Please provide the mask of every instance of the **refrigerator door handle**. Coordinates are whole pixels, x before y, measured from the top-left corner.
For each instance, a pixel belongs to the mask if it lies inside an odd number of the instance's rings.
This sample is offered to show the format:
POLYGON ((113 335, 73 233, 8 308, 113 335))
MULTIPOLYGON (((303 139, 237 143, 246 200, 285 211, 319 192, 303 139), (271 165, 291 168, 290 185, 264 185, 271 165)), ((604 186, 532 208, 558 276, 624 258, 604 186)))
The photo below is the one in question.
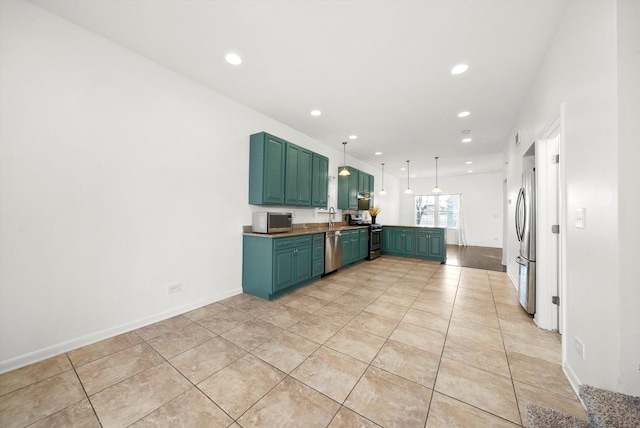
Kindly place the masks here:
POLYGON ((515 259, 516 262, 521 265, 526 266, 526 262, 520 257, 522 256, 517 256, 515 259))
POLYGON ((520 222, 521 204, 525 203, 524 200, 525 196, 524 192, 524 188, 520 188, 517 199, 516 208, 515 218, 515 222, 517 238, 520 243, 524 237, 524 225, 526 221, 526 209, 523 213, 523 219, 522 223, 520 222))

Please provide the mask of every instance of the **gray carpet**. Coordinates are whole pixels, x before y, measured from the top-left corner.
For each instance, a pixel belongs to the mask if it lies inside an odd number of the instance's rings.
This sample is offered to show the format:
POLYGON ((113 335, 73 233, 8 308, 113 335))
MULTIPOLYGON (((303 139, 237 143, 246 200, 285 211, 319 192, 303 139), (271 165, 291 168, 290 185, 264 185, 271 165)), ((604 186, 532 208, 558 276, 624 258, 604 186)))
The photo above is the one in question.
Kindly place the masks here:
POLYGON ((531 403, 527 403, 527 416, 530 428, 590 428, 586 421, 564 413, 548 408, 531 403))
POLYGON ((587 408, 588 421, 590 427, 599 428, 611 427, 624 428, 636 428, 640 427, 640 397, 635 397, 628 395, 613 392, 587 385, 580 385, 580 395, 587 408))
POLYGON ((593 387, 588 385, 580 385, 579 395, 587 409, 587 422, 576 417, 558 411, 531 403, 527 403, 527 419, 531 428, 640 428, 640 398, 593 387))

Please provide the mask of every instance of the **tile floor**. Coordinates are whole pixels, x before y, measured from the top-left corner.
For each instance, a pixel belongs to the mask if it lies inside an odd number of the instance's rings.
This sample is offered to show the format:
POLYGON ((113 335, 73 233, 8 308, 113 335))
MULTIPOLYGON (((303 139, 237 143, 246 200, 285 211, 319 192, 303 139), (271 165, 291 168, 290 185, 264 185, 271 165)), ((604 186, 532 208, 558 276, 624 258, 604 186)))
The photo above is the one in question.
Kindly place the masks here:
POLYGON ((102 426, 271 427, 395 427, 499 427, 527 426, 525 408, 528 400, 581 417, 586 417, 560 366, 560 342, 559 335, 538 329, 518 305, 516 294, 505 273, 387 257, 349 267, 271 303, 243 294, 0 376, 0 427, 102 426))

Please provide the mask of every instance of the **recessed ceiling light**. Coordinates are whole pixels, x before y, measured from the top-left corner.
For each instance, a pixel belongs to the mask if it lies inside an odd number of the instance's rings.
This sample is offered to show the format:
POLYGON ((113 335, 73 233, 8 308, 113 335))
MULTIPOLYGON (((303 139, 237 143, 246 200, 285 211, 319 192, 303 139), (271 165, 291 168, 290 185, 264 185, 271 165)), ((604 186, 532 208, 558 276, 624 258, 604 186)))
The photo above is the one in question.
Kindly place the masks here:
POLYGON ((468 70, 468 65, 466 64, 459 64, 457 65, 451 69, 451 73, 455 75, 457 75, 463 73, 468 70))
POLYGON ((464 163, 467 165, 469 165, 473 163, 472 161, 468 161, 464 163))
POLYGON ((351 135, 350 137, 349 135, 349 139, 355 139, 359 138, 355 135, 351 135))
POLYGON ((317 110, 313 110, 309 113, 313 116, 320 116, 322 114, 321 111, 317 110))
POLYGON ((466 171, 469 173, 473 173, 475 171, 471 170, 466 171))
POLYGON ((411 177, 414 178, 417 176, 414 174, 412 174, 411 177))
POLYGON ((472 141, 472 138, 465 138, 461 141, 464 143, 468 143, 472 141))
POLYGON ((373 153, 378 156, 383 154, 381 153, 383 152, 378 152, 380 151, 373 153))
POLYGON ((401 167, 400 169, 401 171, 405 171, 407 169, 405 167, 401 167))
POLYGON ((225 58, 227 62, 233 65, 238 65, 242 63, 242 60, 240 56, 234 53, 228 53, 225 58))
POLYGON ((458 113, 458 117, 462 118, 465 117, 469 116, 471 112, 465 111, 458 113))

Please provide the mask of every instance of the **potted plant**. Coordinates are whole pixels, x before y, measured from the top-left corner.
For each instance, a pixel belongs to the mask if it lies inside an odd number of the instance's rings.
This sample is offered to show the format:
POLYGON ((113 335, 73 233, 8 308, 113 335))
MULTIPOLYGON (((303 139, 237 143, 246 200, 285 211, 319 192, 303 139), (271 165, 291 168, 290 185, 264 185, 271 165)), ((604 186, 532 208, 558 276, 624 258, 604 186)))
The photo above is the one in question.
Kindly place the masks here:
POLYGON ((381 210, 379 205, 375 205, 374 207, 368 210, 369 214, 370 214, 372 219, 372 223, 376 223, 376 218, 377 216, 381 210))

